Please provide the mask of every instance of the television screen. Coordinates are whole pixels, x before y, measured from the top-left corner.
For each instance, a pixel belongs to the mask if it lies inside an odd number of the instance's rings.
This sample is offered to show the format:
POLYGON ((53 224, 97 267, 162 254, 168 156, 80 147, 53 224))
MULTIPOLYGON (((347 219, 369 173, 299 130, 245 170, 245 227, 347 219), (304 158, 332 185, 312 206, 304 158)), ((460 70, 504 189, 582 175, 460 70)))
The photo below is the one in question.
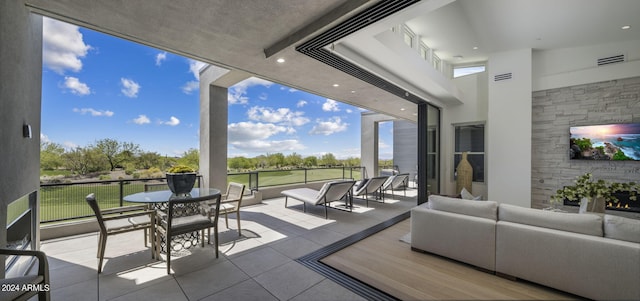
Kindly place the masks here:
POLYGON ((614 124, 583 126, 570 127, 570 159, 605 160, 631 160, 640 161, 640 123, 629 123, 625 124, 614 124))

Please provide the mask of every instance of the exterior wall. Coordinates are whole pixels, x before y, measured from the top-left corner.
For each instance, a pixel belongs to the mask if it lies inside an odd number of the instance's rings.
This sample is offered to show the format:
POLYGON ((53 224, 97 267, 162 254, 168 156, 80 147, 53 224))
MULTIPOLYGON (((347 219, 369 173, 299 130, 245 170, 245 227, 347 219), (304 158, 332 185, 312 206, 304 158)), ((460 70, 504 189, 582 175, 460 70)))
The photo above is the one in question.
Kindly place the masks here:
POLYGON ((361 114, 361 165, 365 167, 366 177, 369 178, 377 176, 378 172, 378 143, 379 139, 378 130, 378 122, 393 120, 396 118, 387 115, 371 112, 365 112, 361 114))
POLYGON ((488 107, 488 118, 486 130, 487 135, 485 143, 487 147, 486 151, 487 165, 490 169, 485 176, 488 188, 488 199, 499 202, 530 208, 531 182, 531 133, 532 49, 525 49, 491 54, 489 61, 489 67, 491 71, 489 76, 488 91, 489 100, 488 107), (513 74, 512 79, 495 82, 492 76, 509 72, 513 74))
POLYGON ((41 105, 42 51, 42 17, 30 14, 24 5, 24 0, 0 1, 0 77, 3 81, 0 87, 0 103, 2 107, 0 111, 0 155, 3 159, 0 163, 0 170, 3 176, 0 182, 0 246, 4 246, 6 242, 7 204, 23 196, 38 190, 39 185, 41 105), (32 134, 32 139, 23 137, 22 129, 24 124, 31 124, 32 134))
MULTIPOLYGON (((623 123, 640 122, 640 77, 630 78, 533 92, 532 143, 532 207, 540 208, 549 206, 549 198, 558 189, 567 185, 571 185, 576 177, 587 172, 591 172, 595 179, 603 179, 615 181, 640 181, 640 162, 630 162, 570 161, 568 153, 569 135, 569 126, 593 125, 611 123, 623 123)), ((569 207, 565 210, 578 210, 574 207, 569 207)), ((640 214, 635 214, 639 219, 640 214)))
POLYGON ((398 166, 399 171, 402 173, 410 173, 409 178, 412 182, 417 172, 417 124, 413 122, 400 120, 393 121, 393 164, 398 166))

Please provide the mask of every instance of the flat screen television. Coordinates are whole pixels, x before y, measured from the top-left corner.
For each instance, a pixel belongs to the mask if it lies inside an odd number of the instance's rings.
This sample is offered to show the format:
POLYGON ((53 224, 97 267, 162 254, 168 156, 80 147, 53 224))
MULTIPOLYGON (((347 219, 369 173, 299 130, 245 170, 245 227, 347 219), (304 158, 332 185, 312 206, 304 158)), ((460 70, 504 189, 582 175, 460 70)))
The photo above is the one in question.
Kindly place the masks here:
POLYGON ((581 126, 570 127, 570 159, 595 160, 601 160, 610 161, 623 160, 640 161, 640 123, 627 123, 625 124, 612 124, 581 126))

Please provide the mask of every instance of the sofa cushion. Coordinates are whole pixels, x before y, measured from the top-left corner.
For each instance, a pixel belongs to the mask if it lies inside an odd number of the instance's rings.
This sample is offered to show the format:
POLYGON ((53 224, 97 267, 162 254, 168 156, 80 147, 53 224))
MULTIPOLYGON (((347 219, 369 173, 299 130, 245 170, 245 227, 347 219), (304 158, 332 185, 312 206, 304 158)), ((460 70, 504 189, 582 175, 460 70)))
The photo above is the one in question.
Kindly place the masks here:
POLYGON ((640 243, 640 220, 626 218, 618 216, 610 215, 604 215, 604 237, 627 241, 633 242, 640 243))
POLYGON ((603 237, 602 216, 594 214, 582 214, 555 212, 522 207, 506 204, 500 204, 498 212, 498 220, 522 224, 577 233, 603 237))
POLYGON ((495 220, 497 220, 497 203, 492 201, 478 202, 470 200, 459 199, 435 195, 431 195, 429 198, 429 208, 436 210, 462 214, 495 220))

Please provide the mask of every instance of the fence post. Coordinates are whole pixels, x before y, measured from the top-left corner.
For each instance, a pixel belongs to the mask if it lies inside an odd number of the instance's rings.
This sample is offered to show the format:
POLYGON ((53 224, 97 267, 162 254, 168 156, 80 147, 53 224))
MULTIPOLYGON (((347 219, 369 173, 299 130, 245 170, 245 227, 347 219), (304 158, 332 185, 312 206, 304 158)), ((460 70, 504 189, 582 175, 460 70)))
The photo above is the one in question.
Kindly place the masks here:
POLYGON ((124 182, 125 181, 121 180, 119 182, 119 206, 121 207, 123 206, 124 186, 124 182))
POLYGON ((307 173, 308 169, 306 168, 304 168, 304 184, 307 184, 307 173))

